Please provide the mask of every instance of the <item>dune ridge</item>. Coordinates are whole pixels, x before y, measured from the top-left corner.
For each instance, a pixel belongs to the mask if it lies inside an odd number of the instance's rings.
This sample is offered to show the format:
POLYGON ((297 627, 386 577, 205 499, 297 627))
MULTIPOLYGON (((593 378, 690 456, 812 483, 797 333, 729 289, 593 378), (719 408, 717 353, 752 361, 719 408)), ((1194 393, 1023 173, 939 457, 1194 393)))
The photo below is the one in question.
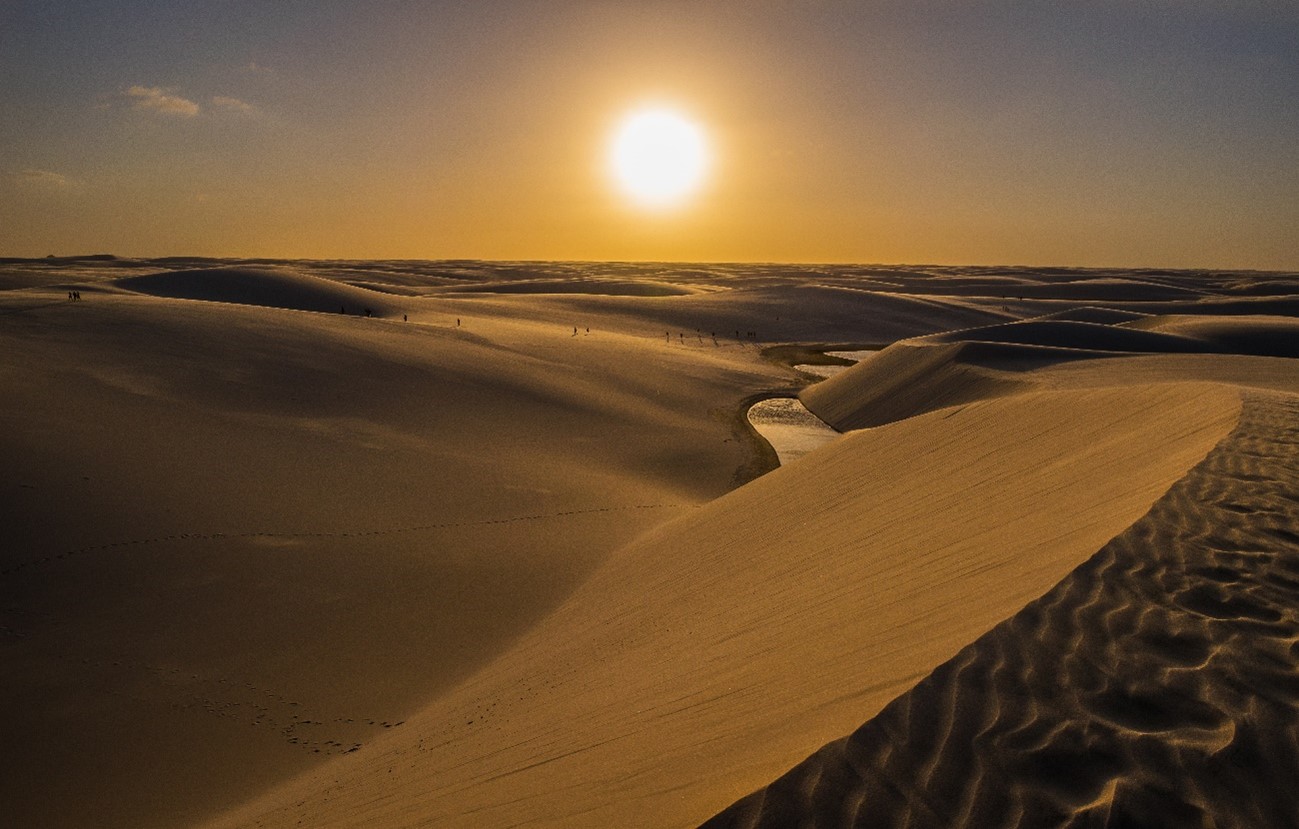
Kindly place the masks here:
MULTIPOLYGON (((1124 381, 1117 367, 1094 369, 1103 360, 1140 356, 1159 362, 1159 357, 1206 355, 1199 363, 1208 373, 1225 361, 1207 357, 1225 355, 1287 358, 1299 353, 1299 319, 1268 316, 1241 318, 1207 314, 1159 316, 1084 307, 1028 320, 957 330, 910 338, 893 344, 834 377, 803 389, 799 399, 821 418, 841 430, 867 428, 952 405, 1036 388, 1059 387, 1067 363, 1083 363, 1081 370, 1099 376, 1101 385, 1124 381)), ((1177 361, 1165 358, 1161 364, 1171 366, 1177 361)))
POLYGON ((308 311, 389 316, 401 313, 400 297, 301 272, 289 268, 217 267, 168 271, 154 274, 125 277, 114 281, 116 287, 139 293, 160 297, 253 305, 308 311))
POLYGON ((1299 396, 1249 392, 1237 428, 1142 517, 1046 594, 975 641, 847 737, 832 742, 778 779, 703 824, 707 829, 779 827, 1273 826, 1295 826, 1299 799, 1289 774, 1299 763, 1299 685, 1295 671, 1299 627, 1299 429, 1299 396))
MULTIPOLYGON (((968 358, 977 345, 972 343, 915 344, 904 342, 894 344, 832 378, 805 388, 799 396, 803 403, 821 419, 842 431, 880 426, 918 414, 965 403, 1027 391, 1033 385, 1007 374, 985 369, 968 358)), ((1058 362, 1054 355, 1043 356, 1039 350, 1032 355, 1051 362, 1058 362)))
POLYGON ((865 711, 878 710, 976 637, 1044 592, 1137 518, 1234 426, 1240 395, 1227 386, 1175 383, 1146 389, 1034 393, 952 409, 853 434, 651 532, 620 552, 506 655, 407 721, 407 730, 237 809, 209 826, 514 826, 674 826, 695 822, 788 765, 788 755, 815 735, 841 733, 865 711))

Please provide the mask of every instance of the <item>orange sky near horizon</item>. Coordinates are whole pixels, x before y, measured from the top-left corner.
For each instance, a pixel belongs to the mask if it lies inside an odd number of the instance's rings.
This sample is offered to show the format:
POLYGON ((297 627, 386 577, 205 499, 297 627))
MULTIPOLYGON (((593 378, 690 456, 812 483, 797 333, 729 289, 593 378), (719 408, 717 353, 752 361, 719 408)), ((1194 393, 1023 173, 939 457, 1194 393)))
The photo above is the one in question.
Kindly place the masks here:
POLYGON ((1106 0, 1054 11, 1018 2, 740 3, 386 3, 225 3, 202 9, 134 0, 97 12, 71 2, 16 2, 0 9, 0 101, 15 117, 0 132, 0 256, 106 252, 130 256, 192 255, 303 258, 442 258, 1086 265, 1299 269, 1299 56, 1299 11, 1253 2, 1106 0), (607 170, 608 142, 621 116, 647 101, 672 105, 706 130, 713 162, 702 189, 677 209, 646 211, 618 191, 607 170))

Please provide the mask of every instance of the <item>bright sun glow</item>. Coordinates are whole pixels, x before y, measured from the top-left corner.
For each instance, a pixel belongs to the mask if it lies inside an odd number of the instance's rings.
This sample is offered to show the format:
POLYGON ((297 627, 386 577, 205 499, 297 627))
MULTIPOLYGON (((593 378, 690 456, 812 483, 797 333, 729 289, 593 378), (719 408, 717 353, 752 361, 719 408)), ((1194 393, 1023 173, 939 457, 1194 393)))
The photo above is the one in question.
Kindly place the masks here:
POLYGON ((698 125, 671 109, 654 108, 638 110, 625 117, 614 134, 610 150, 610 164, 615 181, 635 202, 648 207, 665 207, 677 204, 697 189, 702 182, 708 166, 708 149, 703 131, 698 125))

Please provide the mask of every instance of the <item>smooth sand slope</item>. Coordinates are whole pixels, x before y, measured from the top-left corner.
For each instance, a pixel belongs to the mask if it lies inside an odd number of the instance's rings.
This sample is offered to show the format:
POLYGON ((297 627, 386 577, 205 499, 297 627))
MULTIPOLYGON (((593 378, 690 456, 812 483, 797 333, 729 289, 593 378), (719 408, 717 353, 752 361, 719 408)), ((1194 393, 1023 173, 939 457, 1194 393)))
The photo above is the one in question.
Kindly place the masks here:
POLYGON ((1292 826, 1299 822, 1299 806, 1288 780, 1299 767, 1299 534, 1299 443, 1294 428, 1299 377, 1291 359, 1221 355, 1234 348, 1245 354, 1290 355, 1299 342, 1295 320, 1275 317, 1110 317, 1116 329, 1102 330, 1101 314, 1085 313, 1092 320, 1071 324, 1028 322, 919 338, 901 343, 803 394, 810 406, 835 422, 859 424, 921 412, 956 400, 1013 395, 1022 388, 1151 388, 1153 383, 1210 380, 1237 387, 1245 405, 1237 428, 1142 517, 1048 593, 970 645, 847 737, 832 742, 781 777, 706 822, 711 827, 983 826, 1292 826), (1132 339, 1129 328, 1175 335, 1165 343, 1132 339), (1097 337, 1082 338, 1080 326, 1096 324, 1097 337), (1124 355, 1140 348, 1176 355, 1124 355))
POLYGON ((971 644, 847 737, 831 743, 771 784, 706 823, 712 827, 1001 826, 1283 827, 1299 822, 1299 801, 1292 779, 1299 762, 1299 538, 1295 520, 1299 507, 1299 397, 1251 392, 1235 430, 1134 524, 1043 596, 971 644))
MULTIPOLYGON (((565 596, 603 557, 641 530, 726 491, 754 460, 736 410, 754 386, 786 382, 752 347, 670 348, 605 330, 575 339, 563 328, 455 317, 411 300, 411 323, 256 306, 273 293, 277 304, 311 308, 364 290, 292 272, 239 272, 234 282, 259 288, 242 298, 225 285, 206 301, 134 294, 139 281, 117 277, 82 286, 83 302, 68 302, 60 289, 6 293, 1 309, 5 544, 0 571, 7 748, 0 783, 7 814, 20 826, 176 826, 249 797, 276 780, 366 744, 491 657, 565 596)), ((151 291, 190 295, 222 275, 188 273, 143 278, 151 291)))
POLYGON ((1298 383, 1295 275, 989 268, 887 268, 510 263, 136 261, 102 258, 0 264, 0 378, 11 400, 3 412, 3 524, 12 528, 0 562, 0 635, 6 744, 0 796, 19 826, 691 826, 720 811, 721 825, 926 825, 1134 821, 1153 814, 1271 825, 1287 804, 1256 789, 1299 771, 1285 719, 1296 634, 1284 552, 1294 528, 1285 426, 1298 383), (870 426, 746 485, 771 461, 742 423, 742 402, 802 382, 761 347, 780 342, 841 348, 896 342, 860 365, 801 392, 806 405, 842 430, 870 426), (1238 477, 1196 484, 1210 467, 1238 477))
POLYGON ((1043 592, 1140 515, 1235 424, 1239 397, 1216 386, 1169 386, 1141 392, 1041 394, 1030 400, 987 403, 856 434, 649 534, 618 554, 506 655, 409 722, 409 730, 250 806, 215 825, 314 826, 676 826, 690 824, 780 771, 798 745, 838 735, 906 689, 972 639, 1043 592))

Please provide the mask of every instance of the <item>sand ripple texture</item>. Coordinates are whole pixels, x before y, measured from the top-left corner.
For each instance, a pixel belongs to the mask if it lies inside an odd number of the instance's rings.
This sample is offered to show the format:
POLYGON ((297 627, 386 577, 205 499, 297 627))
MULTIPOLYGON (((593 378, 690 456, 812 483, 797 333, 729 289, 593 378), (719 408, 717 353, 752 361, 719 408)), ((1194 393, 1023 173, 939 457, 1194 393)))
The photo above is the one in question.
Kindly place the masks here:
POLYGON ((1291 396, 1251 393, 1235 431, 1133 525, 1045 595, 971 644, 849 736, 829 744, 770 785, 750 795, 704 824, 707 829, 775 827, 1280 827, 1299 826, 1299 534, 1299 400, 1291 396))

